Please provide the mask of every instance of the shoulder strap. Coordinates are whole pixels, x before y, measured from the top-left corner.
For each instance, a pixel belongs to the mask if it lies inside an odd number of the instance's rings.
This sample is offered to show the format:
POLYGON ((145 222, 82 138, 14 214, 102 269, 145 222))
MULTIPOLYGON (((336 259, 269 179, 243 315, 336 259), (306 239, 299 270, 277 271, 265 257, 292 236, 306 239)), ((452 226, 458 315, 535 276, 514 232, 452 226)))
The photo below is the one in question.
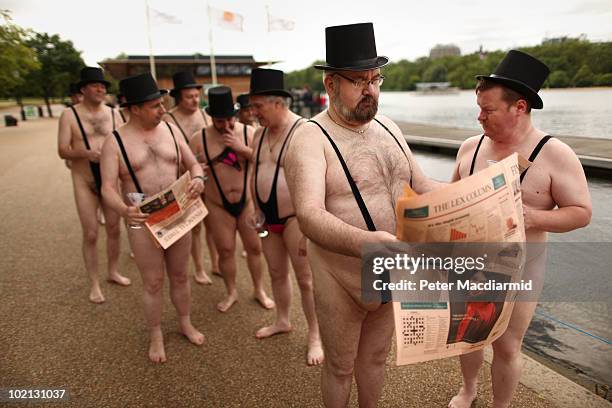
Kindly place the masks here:
POLYGON ((143 193, 140 185, 139 184, 126 152, 124 145, 119 134, 116 129, 113 134, 119 146, 125 163, 129 173, 136 188, 139 193, 143 193))
POLYGON ((121 117, 124 124, 126 123, 126 120, 124 115, 121 109, 118 110, 118 111, 121 117))
POLYGON ((376 228, 367 208, 365 203, 361 195, 339 150, 337 146, 333 140, 329 135, 325 129, 317 122, 312 119, 308 121, 316 124, 327 138, 332 146, 340 162, 345 174, 353 194, 361 212, 369 231, 376 231, 376 228))
POLYGON ((481 137, 475 150, 471 164, 469 175, 471 176, 473 174, 475 165, 476 158, 482 143, 485 137, 484 133, 481 137))
POLYGON ((180 178, 180 162, 181 164, 180 155, 180 151, 176 140, 172 129, 169 123, 166 122, 167 125, 172 137, 175 147, 176 154, 177 158, 177 179, 180 178))
POLYGON ((114 112, 114 108, 111 107, 110 109, 111 109, 112 126, 113 131, 117 130, 116 129, 115 119, 114 112))
MULTIPOLYGON (((552 137, 551 135, 546 135, 540 140, 532 152, 528 160, 533 163, 536 158, 544 146, 552 137)), ((529 168, 527 168, 521 173, 520 178, 520 179, 521 184, 529 168)))
POLYGON ((400 148, 402 152, 406 158, 408 162, 410 170, 410 177, 409 184, 412 189, 412 167, 411 162, 407 155, 407 154, 397 138, 395 136, 381 121, 376 118, 373 119, 380 124, 393 138, 394 140, 400 148))
POLYGON ((276 181, 277 181, 280 168, 280 164, 283 152, 286 145, 291 136, 298 124, 302 119, 301 117, 297 119, 296 120, 286 135, 282 145, 277 159, 276 164, 275 174, 274 174, 272 187, 275 191, 276 189, 276 181))
POLYGON ((248 146, 247 128, 247 127, 246 123, 245 125, 244 123, 244 141, 246 146, 248 146))
POLYGON ((208 121, 206 117, 205 113, 201 108, 200 111, 204 120, 205 126, 208 126, 208 121))
POLYGON ((168 115, 172 118, 182 134, 187 144, 189 144, 189 140, 188 140, 187 136, 184 131, 180 124, 172 112, 168 111, 168 115))
POLYGON ((70 108, 73 112, 76 118, 78 126, 81 132, 84 141, 85 147, 86 145, 87 150, 91 150, 89 142, 80 118, 75 109, 74 106, 70 106, 70 108))

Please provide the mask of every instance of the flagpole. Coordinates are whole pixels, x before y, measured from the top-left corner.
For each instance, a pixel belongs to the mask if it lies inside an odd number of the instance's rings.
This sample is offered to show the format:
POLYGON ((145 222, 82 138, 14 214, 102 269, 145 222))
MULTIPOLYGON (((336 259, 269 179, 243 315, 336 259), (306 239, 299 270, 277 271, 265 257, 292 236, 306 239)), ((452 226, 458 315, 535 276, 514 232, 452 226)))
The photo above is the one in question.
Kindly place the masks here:
MULTIPOLYGON (((269 7, 266 3, 265 9, 266 8, 267 19, 268 35, 269 41, 268 39, 268 44, 272 44, 272 42, 270 39, 270 18, 269 7)), ((270 49, 268 46, 268 61, 267 65, 269 69, 271 66, 271 60, 270 49)))
POLYGON ((150 70, 153 77, 156 81, 156 73, 155 62, 153 52, 151 33, 150 24, 150 11, 148 1, 149 0, 145 0, 146 10, 146 19, 148 39, 149 49, 149 56, 150 70))
POLYGON ((217 85, 216 65, 213 47, 212 21, 210 5, 207 2, 207 6, 209 25, 209 36, 210 58, 211 72, 212 82, 213 85, 217 85))

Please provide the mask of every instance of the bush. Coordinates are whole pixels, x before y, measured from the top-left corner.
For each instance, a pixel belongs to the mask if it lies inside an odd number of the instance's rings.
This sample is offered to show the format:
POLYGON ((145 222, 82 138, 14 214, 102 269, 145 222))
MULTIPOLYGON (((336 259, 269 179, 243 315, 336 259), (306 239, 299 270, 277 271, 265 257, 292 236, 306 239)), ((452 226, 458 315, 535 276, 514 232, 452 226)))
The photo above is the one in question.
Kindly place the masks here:
POLYGON ((548 79, 548 85, 552 88, 564 88, 569 86, 570 80, 569 75, 565 71, 561 70, 556 71, 552 72, 548 79))

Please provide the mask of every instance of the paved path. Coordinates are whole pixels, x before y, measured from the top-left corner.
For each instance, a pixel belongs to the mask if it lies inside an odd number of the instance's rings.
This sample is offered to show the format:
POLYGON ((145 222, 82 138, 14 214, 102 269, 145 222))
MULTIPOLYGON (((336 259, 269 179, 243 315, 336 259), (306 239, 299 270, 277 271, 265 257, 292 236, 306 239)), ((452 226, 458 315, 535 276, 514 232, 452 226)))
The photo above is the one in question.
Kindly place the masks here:
MULTIPOLYGON (((124 233, 120 263, 121 271, 132 279, 133 286, 125 288, 103 283, 106 304, 94 305, 87 301, 88 286, 80 252, 81 233, 76 214, 69 173, 56 154, 56 119, 41 119, 22 123, 16 128, 0 128, 0 185, 2 189, 0 204, 3 226, 0 249, 0 387, 39 388, 67 388, 71 398, 65 403, 49 405, 55 407, 130 407, 149 406, 172 407, 312 407, 320 405, 319 369, 305 366, 306 325, 296 298, 292 309, 295 332, 261 341, 254 338, 255 330, 273 321, 273 312, 262 310, 250 297, 250 284, 244 260, 239 258, 239 282, 240 302, 226 314, 217 313, 215 305, 225 293, 221 279, 215 277, 213 287, 193 286, 193 322, 207 335, 207 344, 199 349, 178 334, 174 311, 166 294, 163 328, 166 339, 168 362, 160 366, 151 365, 146 358, 147 340, 142 310, 140 280, 135 266, 128 256, 124 233)), ((443 407, 461 384, 457 358, 412 366, 394 367, 391 353, 381 407, 443 407)), ((516 395, 514 406, 534 408, 554 406, 543 397, 521 384, 516 395)), ((483 370, 478 407, 489 406, 491 395, 489 370, 483 370)), ((99 257, 104 260, 102 243, 99 257)), ((352 407, 357 405, 353 394, 352 407)), ((299 293, 294 282, 294 293, 299 293)))

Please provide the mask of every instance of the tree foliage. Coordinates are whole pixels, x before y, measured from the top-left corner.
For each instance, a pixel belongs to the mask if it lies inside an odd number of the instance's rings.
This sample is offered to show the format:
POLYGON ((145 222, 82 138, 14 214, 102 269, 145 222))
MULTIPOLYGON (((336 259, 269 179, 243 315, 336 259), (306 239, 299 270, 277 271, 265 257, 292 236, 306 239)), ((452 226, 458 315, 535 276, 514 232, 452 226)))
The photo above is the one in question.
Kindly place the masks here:
MULTIPOLYGON (((612 85, 612 42, 592 43, 583 37, 577 38, 560 37, 562 38, 549 39, 534 47, 524 47, 519 49, 532 55, 546 63, 552 72, 543 87, 565 87, 608 86, 612 85)), ((441 82, 450 81, 451 85, 463 89, 473 89, 476 84, 475 75, 492 73, 507 52, 498 50, 481 55, 478 53, 434 59, 422 57, 414 61, 402 60, 388 64, 382 69, 385 80, 382 90, 391 91, 399 91, 414 90, 416 82, 441 82)), ((287 74, 287 84, 291 87, 302 87, 305 83, 314 89, 322 90, 321 73, 311 67, 303 70, 295 71, 287 74)))
POLYGON ((11 17, 8 11, 0 10, 0 19, 2 22, 0 25, 0 85, 0 97, 10 97, 14 95, 16 89, 23 85, 29 72, 38 69, 40 65, 37 59, 36 53, 26 43, 29 32, 12 23, 11 17))

